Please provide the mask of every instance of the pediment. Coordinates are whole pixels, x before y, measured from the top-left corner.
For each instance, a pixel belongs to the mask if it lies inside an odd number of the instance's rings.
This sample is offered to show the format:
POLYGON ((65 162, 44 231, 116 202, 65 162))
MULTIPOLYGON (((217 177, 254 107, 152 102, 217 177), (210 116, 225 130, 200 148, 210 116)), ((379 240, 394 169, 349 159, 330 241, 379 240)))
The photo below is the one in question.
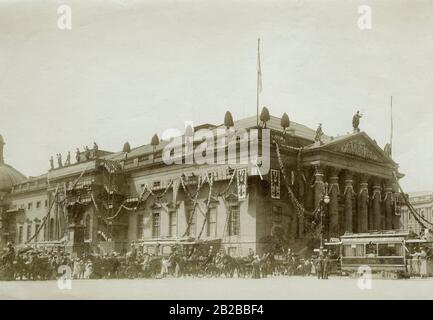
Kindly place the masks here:
POLYGON ((359 158, 383 163, 384 162, 391 163, 395 164, 393 160, 384 152, 382 148, 366 134, 363 132, 355 134, 335 139, 321 146, 321 149, 329 150, 335 152, 357 157, 359 158))

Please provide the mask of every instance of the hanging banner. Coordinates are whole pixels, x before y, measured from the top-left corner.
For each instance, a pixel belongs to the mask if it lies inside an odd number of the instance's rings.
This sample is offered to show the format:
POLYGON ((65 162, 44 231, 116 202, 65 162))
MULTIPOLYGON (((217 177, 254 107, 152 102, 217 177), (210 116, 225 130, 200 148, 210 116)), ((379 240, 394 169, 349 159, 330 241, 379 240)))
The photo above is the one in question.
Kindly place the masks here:
POLYGON ((238 195, 238 199, 244 199, 246 198, 247 186, 247 169, 245 168, 241 169, 238 169, 237 172, 237 185, 238 195))
POLYGON ((271 169, 271 198, 274 199, 280 199, 280 172, 279 170, 271 169))

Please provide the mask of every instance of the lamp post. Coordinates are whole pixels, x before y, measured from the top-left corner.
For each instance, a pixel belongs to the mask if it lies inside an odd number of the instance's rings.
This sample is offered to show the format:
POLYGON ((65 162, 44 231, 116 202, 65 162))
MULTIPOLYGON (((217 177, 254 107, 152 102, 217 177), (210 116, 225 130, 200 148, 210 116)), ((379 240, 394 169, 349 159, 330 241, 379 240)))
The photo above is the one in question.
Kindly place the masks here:
POLYGON ((325 209, 324 204, 327 205, 328 205, 330 201, 330 198, 328 194, 328 183, 326 182, 325 181, 324 186, 325 190, 320 203, 320 252, 324 251, 323 250, 323 223, 324 207, 325 209))

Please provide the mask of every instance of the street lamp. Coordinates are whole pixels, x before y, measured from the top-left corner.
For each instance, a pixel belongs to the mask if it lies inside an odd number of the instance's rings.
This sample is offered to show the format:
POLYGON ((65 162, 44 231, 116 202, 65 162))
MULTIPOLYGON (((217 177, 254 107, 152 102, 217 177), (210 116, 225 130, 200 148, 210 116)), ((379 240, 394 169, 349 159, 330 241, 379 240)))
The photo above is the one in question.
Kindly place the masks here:
POLYGON ((325 183, 324 185, 325 189, 320 204, 320 252, 323 252, 323 223, 324 205, 322 204, 328 205, 330 201, 330 198, 328 194, 328 183, 325 183))

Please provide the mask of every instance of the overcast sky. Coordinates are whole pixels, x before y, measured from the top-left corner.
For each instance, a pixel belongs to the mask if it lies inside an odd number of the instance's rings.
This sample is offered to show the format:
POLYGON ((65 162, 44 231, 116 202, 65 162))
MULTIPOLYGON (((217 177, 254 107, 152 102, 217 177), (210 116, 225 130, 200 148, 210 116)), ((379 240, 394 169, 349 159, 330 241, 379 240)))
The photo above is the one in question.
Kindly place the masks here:
POLYGON ((154 132, 160 134, 167 128, 183 128, 185 119, 200 123, 222 123, 225 111, 230 109, 235 119, 255 115, 257 37, 261 37, 263 86, 260 104, 268 106, 272 115, 279 116, 286 112, 293 121, 315 128, 320 121, 325 133, 334 136, 351 131, 352 114, 359 109, 364 115, 359 126, 382 146, 390 140, 390 96, 394 96, 394 158, 406 176, 402 182, 407 191, 433 190, 433 109, 433 5, 432 1, 232 1, 146 1, 130 0, 34 1, 0 0, 0 131, 6 141, 5 161, 27 175, 40 175, 48 169, 50 156, 80 147, 98 142, 100 149, 119 151, 127 140, 133 147, 149 143, 154 132), (68 4, 72 9, 72 30, 60 30, 57 26, 59 4, 68 4), (372 30, 358 29, 358 6, 366 3, 372 7, 372 30))

